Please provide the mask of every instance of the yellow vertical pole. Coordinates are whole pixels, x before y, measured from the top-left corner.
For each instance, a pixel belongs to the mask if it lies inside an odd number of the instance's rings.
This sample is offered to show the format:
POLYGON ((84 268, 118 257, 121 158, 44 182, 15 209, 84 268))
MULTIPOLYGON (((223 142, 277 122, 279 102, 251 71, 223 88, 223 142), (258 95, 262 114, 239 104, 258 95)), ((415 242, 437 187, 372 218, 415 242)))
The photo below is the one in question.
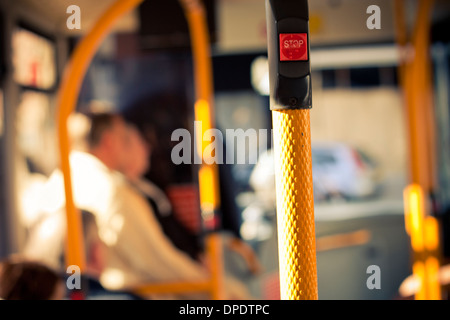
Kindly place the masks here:
POLYGON ((429 37, 431 22, 431 13, 434 1, 430 0, 421 0, 419 3, 418 14, 413 42, 414 50, 414 58, 411 64, 409 78, 411 82, 409 87, 410 91, 408 96, 411 114, 410 124, 413 126, 410 129, 410 134, 414 136, 415 147, 412 159, 414 166, 412 181, 421 184, 427 193, 431 191, 434 179, 433 166, 434 141, 431 132, 429 115, 431 114, 433 106, 431 96, 430 55, 430 42, 429 37))
POLYGON ((97 22, 93 28, 82 40, 75 50, 64 72, 64 76, 59 90, 57 119, 59 140, 60 160, 60 164, 64 179, 64 183, 66 203, 67 232, 66 253, 66 265, 78 265, 82 271, 85 269, 85 259, 82 234, 81 217, 74 204, 72 190, 72 184, 69 158, 70 146, 67 128, 67 120, 69 115, 74 111, 78 97, 80 88, 88 67, 98 47, 113 25, 119 18, 140 4, 144 0, 117 0, 103 15, 97 22))
MULTIPOLYGON (((201 0, 180 0, 185 13, 190 31, 194 66, 196 100, 195 107, 195 120, 201 122, 202 131, 196 134, 200 137, 197 142, 197 151, 199 158, 203 160, 199 170, 199 182, 201 211, 203 220, 206 225, 216 225, 216 213, 220 205, 218 170, 217 164, 205 160, 206 155, 203 153, 205 146, 203 143, 204 133, 208 130, 214 128, 213 84, 212 73, 212 67, 209 38, 208 33, 205 9, 201 0)), ((210 263, 211 279, 211 295, 214 300, 223 299, 223 264, 221 250, 221 240, 217 233, 210 233, 206 239, 206 243, 207 255, 210 263)))
POLYGON ((408 46, 406 24, 404 13, 404 0, 396 0, 395 6, 397 29, 397 41, 403 54, 400 69, 400 75, 401 83, 404 89, 408 130, 411 185, 404 190, 406 228, 411 238, 411 244, 413 252, 413 272, 422 285, 416 295, 416 299, 440 299, 441 293, 438 279, 439 261, 439 228, 437 220, 429 214, 429 197, 437 186, 436 175, 434 121, 432 100, 429 32, 431 23, 431 12, 435 1, 420 0, 412 43, 413 53, 408 46))
POLYGON ((270 89, 273 130, 273 139, 276 191, 279 268, 281 300, 318 300, 314 209, 311 144, 310 111, 312 102, 310 57, 309 46, 309 9, 307 0, 286 1, 282 0, 266 0, 266 11, 270 89))
POLYGON ((439 282, 439 228, 437 219, 426 214, 425 203, 425 198, 423 188, 418 184, 412 184, 405 188, 404 192, 405 222, 406 230, 411 239, 411 245, 413 253, 413 265, 412 270, 420 285, 415 295, 416 300, 438 300, 441 296, 441 290, 439 282))
POLYGON ((318 299, 317 282, 316 254, 312 170, 310 120, 310 110, 282 110, 284 111, 272 111, 276 183, 278 236, 280 275, 280 290, 282 299, 294 299, 309 300, 318 299))
POLYGON ((412 184, 405 188, 404 193, 405 222, 407 233, 409 234, 411 241, 411 245, 413 253, 413 263, 412 270, 420 285, 416 293, 415 298, 418 300, 422 300, 427 298, 427 281, 424 261, 425 257, 424 228, 425 211, 424 196, 421 186, 417 184, 412 184))

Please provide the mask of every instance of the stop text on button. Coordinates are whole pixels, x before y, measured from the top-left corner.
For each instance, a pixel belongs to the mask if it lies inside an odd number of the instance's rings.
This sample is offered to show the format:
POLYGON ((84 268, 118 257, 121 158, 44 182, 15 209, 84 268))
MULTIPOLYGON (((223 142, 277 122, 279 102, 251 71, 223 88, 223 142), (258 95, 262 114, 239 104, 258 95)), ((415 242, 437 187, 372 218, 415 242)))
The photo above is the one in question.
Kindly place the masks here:
POLYGON ((280 45, 280 61, 308 61, 308 54, 307 33, 294 33, 284 34, 284 33, 279 35, 280 45))

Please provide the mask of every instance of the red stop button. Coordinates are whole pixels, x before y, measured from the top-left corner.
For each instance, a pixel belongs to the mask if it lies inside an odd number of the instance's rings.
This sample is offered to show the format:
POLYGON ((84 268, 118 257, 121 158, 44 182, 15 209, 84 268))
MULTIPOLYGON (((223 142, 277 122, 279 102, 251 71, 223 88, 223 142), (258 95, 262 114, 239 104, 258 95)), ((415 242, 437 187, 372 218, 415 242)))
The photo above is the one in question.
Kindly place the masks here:
POLYGON ((288 34, 280 34, 279 37, 280 43, 279 41, 280 49, 280 61, 308 61, 308 52, 307 33, 290 33, 288 34))

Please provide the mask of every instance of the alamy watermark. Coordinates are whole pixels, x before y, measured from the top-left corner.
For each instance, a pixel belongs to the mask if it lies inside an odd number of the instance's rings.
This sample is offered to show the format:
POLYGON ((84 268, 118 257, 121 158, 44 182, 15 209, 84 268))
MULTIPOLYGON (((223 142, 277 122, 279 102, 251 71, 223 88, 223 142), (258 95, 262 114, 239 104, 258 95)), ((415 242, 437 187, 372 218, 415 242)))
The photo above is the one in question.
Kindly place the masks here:
POLYGON ((71 15, 66 19, 66 25, 69 30, 77 29, 81 29, 81 10, 79 6, 75 5, 71 5, 67 7, 66 12, 66 13, 71 15))
MULTIPOLYGON (((66 19, 66 25, 69 30, 77 29, 81 29, 81 10, 79 6, 75 5, 69 5, 66 10, 66 13, 71 15, 66 19)), ((367 8, 366 13, 370 15, 366 22, 366 27, 370 30, 378 29, 377 30, 381 29, 381 10, 379 6, 375 5, 371 5, 367 8)))
POLYGON ((366 285, 369 290, 377 289, 381 289, 381 270, 379 266, 377 265, 369 265, 366 270, 366 274, 370 274, 371 275, 367 278, 366 285))
POLYGON ((226 129, 224 133, 220 129, 213 128, 202 131, 202 121, 194 121, 194 137, 191 136, 191 132, 186 129, 181 128, 173 131, 171 137, 171 141, 178 142, 172 149, 171 154, 171 159, 174 164, 202 164, 203 162, 207 164, 256 164, 258 159, 258 155, 262 153, 272 146, 272 129, 260 129, 258 130, 251 128, 245 130, 240 128, 236 129, 226 129))
MULTIPOLYGON (((73 289, 81 290, 81 270, 79 266, 75 265, 71 265, 66 268, 66 273, 71 275, 66 279, 66 287, 70 290, 75 290, 73 289)), ((366 274, 370 275, 366 281, 366 285, 369 290, 381 289, 381 268, 377 265, 369 265, 366 270, 366 274)))
POLYGON ((381 10, 379 6, 375 5, 371 5, 367 8, 366 12, 367 14, 371 14, 368 18, 366 22, 366 25, 369 30, 373 30, 375 29, 380 30, 381 28, 381 10))
POLYGON ((66 272, 66 273, 71 275, 66 279, 66 286, 69 290, 73 290, 75 289, 80 290, 81 288, 81 270, 79 266, 75 265, 71 265, 67 267, 66 272))

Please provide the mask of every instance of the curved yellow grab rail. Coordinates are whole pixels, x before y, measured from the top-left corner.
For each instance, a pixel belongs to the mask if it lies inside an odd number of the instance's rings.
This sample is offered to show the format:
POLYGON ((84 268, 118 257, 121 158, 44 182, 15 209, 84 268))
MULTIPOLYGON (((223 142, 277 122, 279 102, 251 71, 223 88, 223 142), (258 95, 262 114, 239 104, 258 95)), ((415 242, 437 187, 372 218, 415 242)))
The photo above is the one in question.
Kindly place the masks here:
POLYGON ((125 14, 133 9, 140 4, 143 0, 117 0, 104 14, 97 22, 93 28, 82 40, 75 50, 65 70, 59 93, 59 97, 57 119, 59 139, 60 159, 61 168, 64 178, 66 205, 67 231, 66 258, 66 265, 78 265, 82 271, 85 267, 85 259, 83 243, 81 219, 80 215, 74 204, 72 189, 71 176, 69 160, 70 145, 67 128, 67 121, 68 117, 75 109, 81 85, 89 65, 101 42, 109 32, 116 21, 125 14))
MULTIPOLYGON (((117 0, 97 22, 94 27, 83 39, 77 47, 65 71, 63 81, 60 89, 57 120, 58 128, 61 168, 64 178, 65 195, 66 199, 67 234, 66 265, 78 265, 82 271, 85 267, 85 261, 82 232, 81 219, 80 215, 74 204, 73 198, 69 158, 70 146, 67 129, 67 120, 70 114, 74 111, 82 82, 91 61, 101 42, 109 32, 116 21, 125 14, 139 5, 144 0, 117 0)), ((203 122, 202 137, 204 132, 212 127, 214 118, 212 110, 213 97, 211 57, 209 45, 209 39, 204 9, 201 1, 182 1, 181 3, 185 12, 191 35, 195 71, 196 109, 196 118, 203 122)), ((222 299, 222 266, 220 237, 216 234, 210 234, 207 239, 207 254, 210 260, 211 272, 211 277, 208 281, 200 282, 188 282, 149 284, 136 289, 136 293, 146 294, 157 293, 197 292, 199 291, 210 292, 213 299, 222 299)), ((199 170, 200 198, 203 219, 214 219, 214 214, 219 205, 218 173, 217 166, 203 164, 199 170)), ((203 149, 200 144, 198 152, 202 153, 203 149)))

